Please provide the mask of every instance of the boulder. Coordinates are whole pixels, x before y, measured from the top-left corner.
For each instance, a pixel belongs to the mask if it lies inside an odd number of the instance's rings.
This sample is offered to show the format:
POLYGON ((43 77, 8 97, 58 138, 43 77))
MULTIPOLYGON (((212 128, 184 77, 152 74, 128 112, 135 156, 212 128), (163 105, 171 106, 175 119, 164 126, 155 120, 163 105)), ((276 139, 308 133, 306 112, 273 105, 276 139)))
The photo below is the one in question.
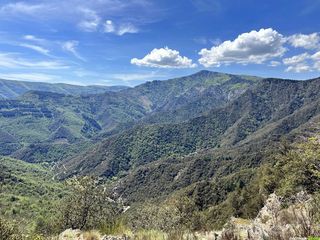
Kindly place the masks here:
POLYGON ((237 218, 233 218, 227 223, 222 231, 220 239, 232 239, 247 240, 252 239, 256 240, 275 239, 305 239, 304 236, 314 235, 316 233, 316 229, 310 217, 310 204, 311 196, 303 192, 301 192, 292 197, 289 207, 283 209, 283 200, 275 194, 271 194, 267 200, 264 207, 259 212, 257 216, 254 220, 248 220, 237 218))
POLYGON ((68 229, 66 230, 60 234, 58 239, 61 240, 84 240, 83 235, 81 231, 77 229, 73 230, 74 229, 68 229))

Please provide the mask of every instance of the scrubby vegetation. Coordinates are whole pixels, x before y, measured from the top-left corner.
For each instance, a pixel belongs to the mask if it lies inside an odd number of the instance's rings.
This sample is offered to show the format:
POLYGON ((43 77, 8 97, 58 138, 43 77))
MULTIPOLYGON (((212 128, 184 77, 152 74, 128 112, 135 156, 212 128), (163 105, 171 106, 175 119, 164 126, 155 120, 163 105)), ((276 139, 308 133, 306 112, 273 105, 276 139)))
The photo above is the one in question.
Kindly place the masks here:
MULTIPOLYGON (((126 234, 132 237, 135 233, 138 239, 163 239, 170 234, 170 239, 177 239, 188 232, 218 230, 229 220, 231 216, 250 219, 255 218, 270 194, 274 192, 282 198, 282 207, 285 208, 292 205, 293 201, 291 197, 303 190, 314 196, 311 207, 307 216, 309 221, 320 223, 319 193, 320 175, 319 165, 320 157, 320 143, 318 138, 312 137, 299 143, 282 146, 276 155, 272 156, 273 161, 251 170, 233 175, 217 181, 203 183, 192 190, 189 188, 169 196, 165 201, 161 198, 147 202, 132 204, 128 210, 123 201, 116 201, 117 197, 111 194, 108 182, 102 182, 96 178, 90 177, 72 178, 63 185, 49 178, 43 167, 24 163, 20 161, 6 158, 1 160, 1 171, 6 174, 1 174, 2 208, 7 210, 1 214, 8 219, 21 221, 20 217, 38 219, 29 226, 30 233, 46 236, 57 234, 68 228, 85 230, 96 229, 102 234, 126 234), (53 198, 59 205, 58 211, 51 211, 56 207, 53 198), (13 183, 17 183, 17 186, 8 192, 13 183), (9 214, 8 201, 12 209, 9 214), (29 215, 31 211, 34 215, 29 215), (6 199, 7 203, 2 201, 6 199)), ((2 220, 2 226, 6 227, 8 232, 13 231, 14 226, 2 220)), ((300 224, 307 222, 299 217, 300 224)))

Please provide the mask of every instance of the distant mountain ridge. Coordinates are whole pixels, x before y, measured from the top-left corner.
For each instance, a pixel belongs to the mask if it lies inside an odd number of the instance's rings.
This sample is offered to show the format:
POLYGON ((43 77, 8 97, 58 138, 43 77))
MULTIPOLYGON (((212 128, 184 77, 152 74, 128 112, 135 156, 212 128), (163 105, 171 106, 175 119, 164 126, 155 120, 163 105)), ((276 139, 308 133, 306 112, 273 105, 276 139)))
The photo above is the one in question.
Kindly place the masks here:
POLYGON ((41 91, 52 92, 70 95, 83 95, 104 93, 109 91, 114 92, 129 88, 125 86, 101 86, 103 85, 82 86, 60 83, 55 83, 33 82, 24 81, 8 80, 0 79, 0 99, 13 99, 18 97, 24 94, 29 91, 41 91))
POLYGON ((16 99, 12 100, 6 99, 0 100, 0 127, 2 136, 12 136, 10 142, 1 142, 0 154, 11 155, 23 160, 33 162, 54 159, 59 160, 65 157, 65 150, 71 148, 76 151, 73 146, 83 146, 79 142, 94 142, 131 128, 136 125, 182 122, 203 114, 211 109, 223 106, 240 95, 251 86, 257 84, 261 78, 246 76, 242 76, 206 71, 202 71, 189 76, 161 81, 154 81, 145 83, 133 88, 125 89, 121 91, 77 96, 54 92, 33 90, 28 92, 16 99), (56 151, 60 144, 65 144, 62 151, 56 151))

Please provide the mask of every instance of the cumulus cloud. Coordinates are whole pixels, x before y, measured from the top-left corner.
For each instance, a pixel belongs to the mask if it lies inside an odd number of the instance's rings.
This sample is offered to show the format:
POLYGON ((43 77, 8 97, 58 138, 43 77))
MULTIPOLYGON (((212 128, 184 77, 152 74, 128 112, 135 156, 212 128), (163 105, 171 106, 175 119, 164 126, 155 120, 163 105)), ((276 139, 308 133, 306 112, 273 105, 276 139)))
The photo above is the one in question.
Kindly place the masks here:
POLYGON ((286 58, 283 59, 283 63, 288 66, 285 71, 290 71, 298 73, 312 71, 319 71, 320 69, 320 51, 312 55, 308 53, 305 53, 286 58))
POLYGON ((80 42, 73 40, 65 42, 62 45, 62 49, 73 54, 75 57, 83 61, 85 61, 85 59, 79 54, 77 50, 77 45, 78 47, 79 43, 80 42))
POLYGON ((315 54, 311 55, 311 59, 314 61, 313 68, 314 70, 319 71, 320 71, 320 51, 316 52, 315 54))
POLYGON ((320 48, 320 35, 317 33, 313 33, 308 35, 304 34, 295 34, 289 37, 288 36, 288 41, 293 47, 298 48, 312 49, 316 49, 320 48))
POLYGON ((204 65, 206 67, 218 67, 224 64, 238 63, 243 64, 255 63, 259 64, 276 57, 280 57, 286 52, 286 48, 283 45, 285 41, 283 36, 279 33, 271 28, 266 29, 261 29, 258 31, 252 31, 247 33, 243 33, 236 38, 232 41, 226 41, 217 46, 214 46, 210 49, 202 49, 199 53, 201 57, 199 60, 200 64, 204 65))
POLYGON ((286 65, 293 65, 298 64, 304 62, 311 57, 310 56, 308 53, 304 53, 302 54, 296 55, 292 57, 283 59, 283 63, 286 65))
POLYGON ((139 32, 139 29, 137 27, 130 23, 126 23, 117 25, 111 20, 107 20, 104 25, 104 32, 107 33, 113 33, 117 35, 121 36, 127 33, 135 33, 139 32))
POLYGON ((163 68, 189 68, 196 67, 196 64, 192 63, 192 60, 184 56, 181 56, 179 52, 177 50, 173 50, 167 47, 164 48, 154 49, 151 52, 141 59, 135 58, 131 59, 131 64, 135 64, 135 65, 148 67, 163 68))
POLYGON ((299 73, 303 72, 307 72, 312 71, 312 67, 306 63, 301 63, 287 67, 286 71, 289 72, 291 72, 289 71, 299 73))

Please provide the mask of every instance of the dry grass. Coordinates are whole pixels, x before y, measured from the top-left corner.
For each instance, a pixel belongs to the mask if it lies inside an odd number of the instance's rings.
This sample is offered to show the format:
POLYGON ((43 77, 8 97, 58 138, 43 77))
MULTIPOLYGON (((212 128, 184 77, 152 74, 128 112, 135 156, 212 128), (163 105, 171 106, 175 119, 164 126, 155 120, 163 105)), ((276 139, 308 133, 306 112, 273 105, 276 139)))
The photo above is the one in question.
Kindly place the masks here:
POLYGON ((100 240, 101 238, 101 236, 99 232, 94 230, 92 231, 90 231, 83 233, 83 239, 86 240, 100 240))

